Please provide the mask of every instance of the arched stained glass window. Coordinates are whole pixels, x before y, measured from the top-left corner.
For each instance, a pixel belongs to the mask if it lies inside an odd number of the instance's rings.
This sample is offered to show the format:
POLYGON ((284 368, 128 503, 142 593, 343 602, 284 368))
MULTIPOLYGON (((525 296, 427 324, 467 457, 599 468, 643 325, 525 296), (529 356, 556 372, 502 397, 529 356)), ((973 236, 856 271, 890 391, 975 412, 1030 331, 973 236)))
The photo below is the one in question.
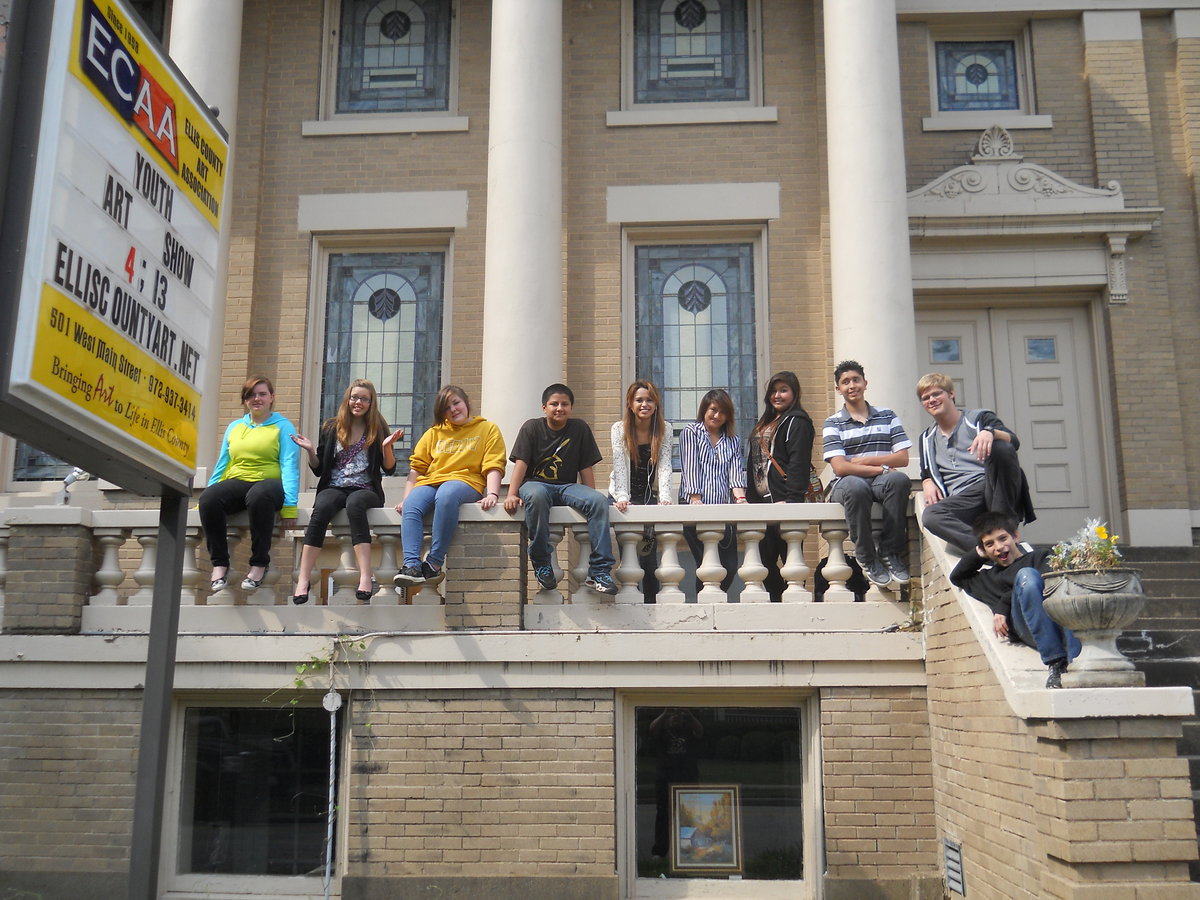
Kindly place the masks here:
POLYGON ((377 112, 427 112, 448 110, 451 40, 451 5, 449 0, 343 0, 340 28, 336 111, 340 113, 377 112))
POLYGON ((750 99, 749 48, 746 0, 634 0, 634 103, 746 101, 750 99))
POLYGON ((406 459, 415 439, 431 424, 432 403, 440 386, 445 252, 434 251, 386 253, 347 253, 330 255, 321 410, 322 420, 335 414, 347 384, 354 378, 366 377, 376 385, 380 410, 392 428, 403 427, 407 434, 396 457, 406 459))
POLYGON ((662 390, 664 413, 677 429, 694 418, 702 395, 712 388, 727 388, 735 403, 738 433, 746 434, 756 417, 757 394, 754 257, 751 243, 664 246, 642 245, 635 247, 635 377, 650 378, 662 390))

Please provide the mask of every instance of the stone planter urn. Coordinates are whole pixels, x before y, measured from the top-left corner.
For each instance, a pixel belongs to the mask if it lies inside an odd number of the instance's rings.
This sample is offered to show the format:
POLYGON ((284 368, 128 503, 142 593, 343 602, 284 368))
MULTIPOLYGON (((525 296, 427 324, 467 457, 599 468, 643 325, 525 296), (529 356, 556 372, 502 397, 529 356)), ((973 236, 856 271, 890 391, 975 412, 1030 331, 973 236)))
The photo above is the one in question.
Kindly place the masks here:
POLYGON ((1139 569, 1110 568, 1102 570, 1067 570, 1044 573, 1044 609, 1054 621, 1073 631, 1082 644, 1082 651, 1062 676, 1063 687, 1139 687, 1145 685, 1145 677, 1116 647, 1116 637, 1139 616, 1146 599, 1142 588, 1139 569))

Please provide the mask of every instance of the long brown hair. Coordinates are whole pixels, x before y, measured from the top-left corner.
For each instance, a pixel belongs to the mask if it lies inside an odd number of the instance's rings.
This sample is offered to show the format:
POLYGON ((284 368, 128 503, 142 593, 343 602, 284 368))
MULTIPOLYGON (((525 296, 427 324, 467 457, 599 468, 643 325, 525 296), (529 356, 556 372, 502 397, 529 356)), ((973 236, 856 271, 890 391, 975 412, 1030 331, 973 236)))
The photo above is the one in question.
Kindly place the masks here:
POLYGON ((463 388, 452 384, 447 384, 441 388, 436 397, 433 412, 433 425, 438 425, 448 420, 448 412, 453 398, 461 399, 467 408, 469 417, 471 413, 471 404, 468 396, 463 388))
POLYGON ((768 382, 764 395, 764 409, 762 414, 751 433, 756 434, 780 416, 795 409, 803 409, 801 402, 801 393, 798 379, 794 372, 788 371, 782 371, 773 375, 768 382), (771 395, 774 391, 776 385, 781 382, 787 384, 792 390, 794 398, 792 406, 781 413, 777 413, 771 403, 771 395))
POLYGON ((338 442, 344 447, 349 447, 353 416, 349 404, 351 393, 354 388, 362 388, 370 392, 370 406, 364 418, 364 430, 367 446, 372 445, 386 437, 388 426, 378 408, 376 389, 370 380, 359 378, 352 381, 346 389, 336 415, 327 421, 326 425, 335 424, 338 442))
POLYGON ((654 464, 658 459, 664 437, 668 426, 662 412, 661 400, 659 392, 655 385, 648 380, 638 379, 629 385, 625 398, 625 408, 623 417, 625 452, 630 460, 636 463, 638 459, 638 449, 636 435, 636 418, 632 409, 634 398, 638 390, 645 389, 656 406, 651 425, 650 463, 654 464))

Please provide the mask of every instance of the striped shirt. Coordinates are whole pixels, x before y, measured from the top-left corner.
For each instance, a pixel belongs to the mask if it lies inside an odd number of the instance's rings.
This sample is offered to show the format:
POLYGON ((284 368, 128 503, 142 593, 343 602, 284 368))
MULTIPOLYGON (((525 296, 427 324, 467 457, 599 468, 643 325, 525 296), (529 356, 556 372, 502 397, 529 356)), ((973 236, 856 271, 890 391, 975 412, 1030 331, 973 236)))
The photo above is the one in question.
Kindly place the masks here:
POLYGON ((911 447, 912 443, 898 417, 891 409, 868 406, 868 417, 866 422, 860 422, 853 418, 845 406, 835 414, 826 419, 823 428, 823 457, 826 461, 842 456, 848 459, 864 455, 884 455, 911 447))
POLYGON ((703 503, 730 503, 732 488, 745 488, 745 466, 739 437, 722 434, 714 447, 702 422, 692 422, 685 426, 679 435, 681 474, 679 501, 688 504, 693 494, 699 494, 703 503))

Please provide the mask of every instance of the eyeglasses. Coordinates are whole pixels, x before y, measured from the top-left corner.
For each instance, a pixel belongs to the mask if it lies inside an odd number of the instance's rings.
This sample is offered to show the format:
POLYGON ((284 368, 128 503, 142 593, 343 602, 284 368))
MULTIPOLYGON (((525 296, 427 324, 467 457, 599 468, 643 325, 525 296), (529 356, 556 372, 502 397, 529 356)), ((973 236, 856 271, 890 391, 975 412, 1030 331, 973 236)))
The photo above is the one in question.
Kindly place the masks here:
POLYGON ((370 398, 355 396, 351 396, 348 401, 350 403, 355 404, 353 403, 364 404, 369 405, 371 402, 370 398))

